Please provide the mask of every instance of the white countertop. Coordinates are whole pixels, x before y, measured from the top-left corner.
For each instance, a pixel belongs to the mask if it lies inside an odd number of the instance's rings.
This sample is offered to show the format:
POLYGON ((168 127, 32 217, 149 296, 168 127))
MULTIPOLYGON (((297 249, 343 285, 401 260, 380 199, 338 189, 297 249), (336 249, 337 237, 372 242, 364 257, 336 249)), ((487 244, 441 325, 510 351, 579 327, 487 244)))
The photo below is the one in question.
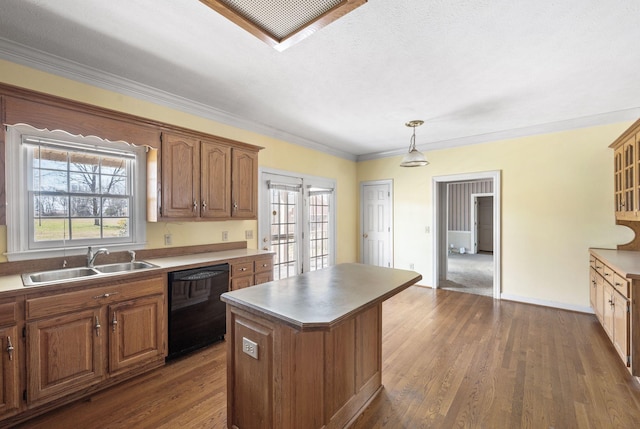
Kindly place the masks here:
MULTIPOLYGON (((243 248, 230 250, 184 255, 169 257, 145 259, 143 260, 157 266, 159 268, 147 269, 139 272, 146 274, 153 273, 154 271, 163 272, 169 271, 173 269, 186 269, 207 264, 215 264, 222 263, 236 259, 247 257, 253 257, 261 255, 268 255, 272 253, 267 251, 243 248)), ((0 293, 15 291, 17 290, 34 292, 41 287, 50 287, 55 285, 31 286, 27 288, 23 285, 22 279, 20 275, 8 275, 4 276, 0 276, 0 293)), ((66 286, 78 282, 103 281, 105 277, 93 277, 89 279, 85 277, 67 281, 66 283, 60 283, 66 286)), ((130 272, 122 275, 132 276, 135 272, 130 272)), ((39 270, 33 269, 34 272, 39 270)))

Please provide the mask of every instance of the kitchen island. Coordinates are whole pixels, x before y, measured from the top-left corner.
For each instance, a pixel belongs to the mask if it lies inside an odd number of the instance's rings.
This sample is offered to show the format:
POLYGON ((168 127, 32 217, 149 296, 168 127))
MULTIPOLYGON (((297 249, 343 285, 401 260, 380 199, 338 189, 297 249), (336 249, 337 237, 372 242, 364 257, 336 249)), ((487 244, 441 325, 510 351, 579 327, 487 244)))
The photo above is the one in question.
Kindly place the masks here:
POLYGON ((357 264, 340 264, 326 269, 223 294, 221 299, 227 304, 227 401, 228 405, 227 428, 244 429, 262 428, 285 429, 345 428, 351 424, 381 389, 381 346, 382 302, 420 280, 422 276, 415 272, 357 264))

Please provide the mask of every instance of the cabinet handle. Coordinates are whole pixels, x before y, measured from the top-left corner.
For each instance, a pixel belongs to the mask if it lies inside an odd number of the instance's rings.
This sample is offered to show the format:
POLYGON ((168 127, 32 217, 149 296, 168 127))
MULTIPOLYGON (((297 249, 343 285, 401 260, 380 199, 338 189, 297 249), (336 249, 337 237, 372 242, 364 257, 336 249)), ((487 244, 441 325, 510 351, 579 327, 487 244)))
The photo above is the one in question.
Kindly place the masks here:
POLYGON ((233 205, 233 209, 236 210, 237 210, 238 206, 237 202, 234 201, 233 205))
POLYGON ((113 314, 112 323, 112 331, 115 332, 116 332, 117 324, 118 324, 116 312, 114 310, 113 314))
POLYGON ((203 201, 202 204, 202 210, 205 211, 206 211, 207 207, 206 201, 203 201))
POLYGON ((608 273, 603 274, 607 277, 608 276, 610 276, 610 274, 608 273))
POLYGON ((248 269, 245 267, 243 267, 238 270, 240 271, 245 271, 248 269))
POLYGON ((95 320, 96 324, 95 323, 96 336, 100 337, 100 332, 101 324, 100 326, 98 316, 95 316, 95 320))
POLYGON ((262 267, 268 267, 268 264, 264 263, 263 265, 262 263, 262 267))
POLYGON ((7 350, 6 348, 9 358, 9 360, 12 361, 13 359, 13 354, 14 348, 12 344, 11 340, 9 336, 7 336, 7 350))
POLYGON ((114 292, 110 293, 105 293, 101 295, 99 295, 93 296, 93 299, 107 298, 113 295, 119 294, 119 292, 114 292))
POLYGON ((197 200, 194 199, 193 204, 193 210, 194 212, 197 211, 198 205, 197 200))

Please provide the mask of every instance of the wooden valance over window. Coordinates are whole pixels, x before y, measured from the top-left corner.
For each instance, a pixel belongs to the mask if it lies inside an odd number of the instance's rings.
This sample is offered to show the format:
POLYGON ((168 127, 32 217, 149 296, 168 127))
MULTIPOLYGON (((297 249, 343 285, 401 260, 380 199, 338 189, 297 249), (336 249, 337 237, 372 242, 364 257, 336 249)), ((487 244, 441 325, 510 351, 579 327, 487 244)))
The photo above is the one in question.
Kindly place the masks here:
POLYGON ((30 125, 38 129, 63 130, 74 135, 94 136, 113 141, 121 140, 136 145, 145 145, 158 148, 160 143, 160 131, 157 125, 152 123, 146 124, 146 120, 122 114, 67 100, 45 96, 36 96, 30 91, 27 96, 15 95, 4 95, 15 91, 7 91, 7 87, 0 85, 0 90, 4 99, 4 112, 3 125, 13 125, 21 123, 30 125))

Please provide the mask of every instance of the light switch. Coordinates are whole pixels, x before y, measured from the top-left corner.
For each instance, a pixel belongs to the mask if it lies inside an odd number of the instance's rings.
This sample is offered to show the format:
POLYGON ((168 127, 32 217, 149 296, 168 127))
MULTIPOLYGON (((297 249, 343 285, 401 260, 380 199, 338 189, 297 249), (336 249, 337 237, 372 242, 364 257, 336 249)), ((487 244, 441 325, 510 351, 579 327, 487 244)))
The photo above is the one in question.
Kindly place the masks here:
POLYGON ((257 343, 250 340, 245 337, 244 336, 242 340, 243 342, 243 352, 248 355, 254 358, 254 359, 258 359, 258 345, 257 343))

